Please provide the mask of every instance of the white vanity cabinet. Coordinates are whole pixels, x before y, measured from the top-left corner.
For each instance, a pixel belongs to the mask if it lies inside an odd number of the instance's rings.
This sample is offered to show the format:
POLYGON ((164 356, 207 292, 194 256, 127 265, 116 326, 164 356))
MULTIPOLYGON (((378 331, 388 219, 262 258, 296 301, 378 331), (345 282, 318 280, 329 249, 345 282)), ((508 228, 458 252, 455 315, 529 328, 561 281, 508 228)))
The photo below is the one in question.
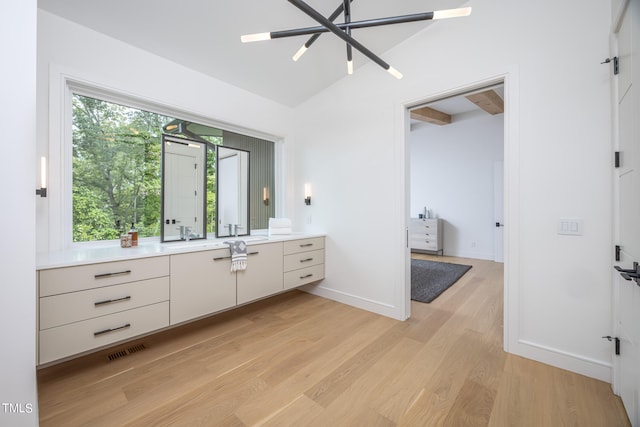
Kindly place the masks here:
POLYGON ((39 291, 39 363, 43 364, 147 333, 168 326, 169 322, 169 258, 165 256, 125 261, 109 262, 40 270, 38 275, 39 291))
MULTIPOLYGON (((146 249, 146 253, 138 258, 119 261, 100 261, 100 256, 87 252, 56 253, 40 265, 38 271, 38 360, 41 365, 102 348, 263 298, 324 278, 324 237, 295 237, 291 236, 264 242, 251 242, 247 247, 247 269, 232 272, 230 250, 226 247, 166 253, 166 248, 146 249), (87 263, 76 259, 89 257, 94 261, 87 263), (157 254, 152 251, 164 251, 157 254)), ((116 257, 122 257, 128 249, 113 248, 109 253, 116 257)))
POLYGON ((324 237, 313 238, 294 240, 284 242, 284 289, 290 289, 314 282, 324 278, 325 253, 324 246, 324 237))
POLYGON ((439 252, 443 253, 443 234, 442 219, 425 218, 411 218, 410 223, 410 248, 413 250, 417 250, 439 252))
POLYGON ((230 271, 231 263, 228 249, 218 249, 205 251, 171 255, 171 286, 170 321, 172 325, 207 315, 236 305, 236 274, 230 271))
POLYGON ((247 252, 247 266, 245 270, 241 270, 236 272, 237 282, 237 303, 242 304, 268 296, 283 291, 283 245, 281 241, 277 243, 269 243, 249 246, 247 252))

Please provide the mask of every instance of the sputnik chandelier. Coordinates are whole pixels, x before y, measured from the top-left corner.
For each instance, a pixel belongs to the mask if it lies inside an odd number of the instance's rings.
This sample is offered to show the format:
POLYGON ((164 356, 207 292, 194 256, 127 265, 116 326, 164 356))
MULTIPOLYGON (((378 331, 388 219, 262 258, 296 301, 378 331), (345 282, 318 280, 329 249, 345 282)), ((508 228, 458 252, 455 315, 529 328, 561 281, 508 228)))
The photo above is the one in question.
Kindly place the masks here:
POLYGON ((347 56, 347 68, 348 74, 353 74, 352 47, 357 50, 398 79, 402 79, 402 74, 380 58, 351 36, 351 30, 356 29, 418 21, 431 20, 468 16, 471 12, 471 7, 444 10, 392 17, 380 18, 358 21, 351 21, 350 3, 354 0, 346 0, 327 18, 314 9, 302 0, 287 0, 292 4, 320 24, 319 26, 245 35, 241 36, 242 43, 261 41, 294 36, 311 35, 307 42, 293 55, 293 60, 297 61, 319 37, 322 33, 331 32, 346 42, 347 56), (344 23, 335 24, 333 21, 344 12, 344 23))

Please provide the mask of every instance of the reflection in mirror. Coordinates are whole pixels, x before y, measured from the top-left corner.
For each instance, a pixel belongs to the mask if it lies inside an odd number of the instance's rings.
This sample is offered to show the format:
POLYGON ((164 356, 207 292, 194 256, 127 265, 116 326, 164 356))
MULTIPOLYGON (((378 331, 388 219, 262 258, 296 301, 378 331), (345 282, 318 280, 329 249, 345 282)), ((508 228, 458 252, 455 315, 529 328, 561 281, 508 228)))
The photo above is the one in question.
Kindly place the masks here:
POLYGON ((206 238, 205 219, 206 193, 205 189, 206 181, 206 144, 198 141, 163 135, 162 142, 162 173, 161 242, 200 239, 206 238))
POLYGON ((217 171, 217 222, 216 233, 217 237, 241 236, 250 234, 249 213, 249 152, 242 150, 218 146, 216 163, 217 171))

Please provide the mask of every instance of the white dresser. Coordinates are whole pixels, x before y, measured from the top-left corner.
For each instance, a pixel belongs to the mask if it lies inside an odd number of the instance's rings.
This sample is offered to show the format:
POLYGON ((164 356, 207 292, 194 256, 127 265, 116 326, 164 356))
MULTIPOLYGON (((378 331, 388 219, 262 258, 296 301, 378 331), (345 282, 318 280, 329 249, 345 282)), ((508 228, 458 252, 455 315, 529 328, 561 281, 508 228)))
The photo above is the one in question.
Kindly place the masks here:
POLYGON ((431 219, 411 218, 409 230, 409 244, 412 251, 430 251, 443 254, 443 236, 442 219, 431 219))

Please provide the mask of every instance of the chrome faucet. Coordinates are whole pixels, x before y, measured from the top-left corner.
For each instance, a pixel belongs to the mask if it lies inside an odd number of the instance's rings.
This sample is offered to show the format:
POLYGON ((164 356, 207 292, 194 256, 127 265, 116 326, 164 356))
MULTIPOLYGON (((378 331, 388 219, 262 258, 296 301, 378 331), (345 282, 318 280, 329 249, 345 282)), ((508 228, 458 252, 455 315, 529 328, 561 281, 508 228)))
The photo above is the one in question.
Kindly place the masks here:
POLYGON ((238 224, 228 224, 229 231, 229 235, 231 236, 238 237, 238 230, 243 227, 238 224))
POLYGON ((184 229, 184 240, 188 241, 186 242, 190 241, 192 231, 190 226, 185 226, 184 229))

